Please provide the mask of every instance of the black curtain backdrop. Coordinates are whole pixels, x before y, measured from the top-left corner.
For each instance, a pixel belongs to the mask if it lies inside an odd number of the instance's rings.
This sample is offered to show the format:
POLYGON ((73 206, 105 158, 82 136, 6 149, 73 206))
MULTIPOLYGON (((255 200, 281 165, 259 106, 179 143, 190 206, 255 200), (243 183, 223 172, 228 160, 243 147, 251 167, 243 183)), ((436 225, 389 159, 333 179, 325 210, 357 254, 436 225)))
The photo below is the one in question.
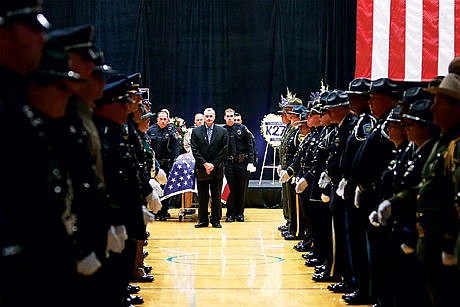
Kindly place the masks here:
MULTIPOLYGON (((153 105, 153 112, 167 107, 173 116, 179 116, 185 119, 188 125, 193 125, 194 114, 209 106, 215 107, 218 123, 224 123, 223 112, 229 106, 242 114, 244 122, 255 135, 259 151, 259 167, 262 162, 266 144, 260 132, 260 122, 265 114, 277 112, 281 94, 286 95, 286 86, 306 103, 311 91, 319 91, 321 79, 332 89, 346 89, 354 74, 355 52, 356 0, 145 0, 44 0, 45 13, 54 28, 59 28, 89 23, 96 27, 95 42, 105 52, 107 63, 125 74, 142 72, 141 87, 150 87, 150 99, 153 105)), ((264 178, 271 179, 271 170, 265 169, 264 178)), ((252 180, 260 177, 260 166, 258 172, 252 175, 252 180)), ((267 156, 267 162, 271 162, 273 154, 271 150, 267 156)))

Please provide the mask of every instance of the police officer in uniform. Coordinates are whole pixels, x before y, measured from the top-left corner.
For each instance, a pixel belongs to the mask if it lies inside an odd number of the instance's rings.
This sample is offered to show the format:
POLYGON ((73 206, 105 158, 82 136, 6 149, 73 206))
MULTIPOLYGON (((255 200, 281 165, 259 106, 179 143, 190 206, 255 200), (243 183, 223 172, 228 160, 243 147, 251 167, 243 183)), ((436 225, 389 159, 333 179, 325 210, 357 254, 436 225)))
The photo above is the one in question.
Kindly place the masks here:
MULTIPOLYGON (((416 201, 406 202, 401 206, 393 206, 393 214, 386 226, 390 232, 387 253, 387 271, 389 276, 386 289, 390 298, 392 306, 425 305, 426 297, 420 294, 421 284, 421 276, 415 253, 417 236, 416 223, 416 201)), ((419 87, 413 87, 405 91, 402 103, 408 106, 407 112, 402 114, 402 121, 408 139, 415 147, 406 161, 401 164, 399 168, 394 168, 393 193, 387 197, 392 197, 398 193, 416 186, 421 180, 421 174, 422 168, 431 151, 439 133, 439 128, 433 124, 433 115, 430 109, 433 103, 433 96, 419 87)))
POLYGON ((372 226, 367 219, 369 215, 376 207, 378 203, 380 180, 382 173, 391 159, 391 155, 394 145, 382 133, 382 126, 391 110, 397 105, 400 97, 399 85, 391 79, 385 78, 381 78, 371 82, 369 106, 372 113, 377 119, 376 125, 360 146, 358 150, 353 163, 351 176, 357 185, 355 196, 354 205, 359 208, 360 214, 362 218, 361 222, 365 225, 365 233, 362 234, 362 238, 368 238, 366 243, 368 247, 364 250, 368 253, 361 259, 370 259, 369 267, 370 267, 369 278, 360 282, 360 288, 352 293, 344 295, 344 300, 350 304, 366 304, 370 302, 379 303, 378 301, 381 297, 382 285, 380 284, 382 275, 380 263, 382 254, 379 250, 382 231, 372 226))
POLYGON ((459 273, 456 266, 457 260, 454 254, 455 243, 457 239, 459 228, 459 218, 456 206, 454 177, 455 165, 458 160, 458 139, 460 135, 460 75, 449 73, 437 88, 427 88, 426 90, 436 95, 432 108, 434 119, 434 123, 440 127, 441 133, 422 169, 420 184, 410 189, 406 189, 387 201, 382 202, 378 207, 377 213, 378 221, 385 226, 392 215, 393 209, 398 210, 409 203, 416 203, 416 225, 418 232, 418 237, 416 251, 421 267, 421 273, 423 277, 424 293, 428 298, 428 302, 423 302, 428 306, 449 306, 456 298, 459 281, 459 273))
POLYGON ((298 197, 296 196, 295 189, 295 184, 288 172, 288 168, 292 163, 298 147, 301 141, 299 137, 301 134, 298 125, 300 119, 300 115, 305 111, 305 107, 301 105, 295 105, 289 113, 291 114, 291 125, 294 129, 293 132, 287 140, 286 143, 284 162, 287 166, 279 172, 279 182, 283 184, 287 184, 287 191, 289 214, 291 222, 288 228, 288 230, 281 233, 285 240, 292 240, 299 239, 298 233, 299 221, 299 212, 300 210, 298 197))
POLYGON ((327 160, 326 170, 322 173, 318 186, 323 187, 330 185, 331 189, 329 207, 331 211, 334 231, 334 250, 332 260, 333 271, 329 272, 332 279, 342 278, 345 280, 351 280, 351 272, 346 264, 348 261, 348 256, 346 244, 346 230, 348 223, 349 207, 342 198, 337 195, 336 191, 343 176, 340 163, 344 148, 357 119, 354 114, 350 112, 348 96, 346 93, 340 90, 334 90, 328 95, 326 103, 324 107, 327 109, 332 122, 337 124, 337 132, 334 137, 332 149, 327 160))
MULTIPOLYGON (((157 122, 151 126, 147 132, 151 140, 151 145, 156 157, 160 164, 160 168, 163 169, 168 177, 174 161, 179 155, 179 141, 177 138, 177 132, 172 125, 169 124, 169 114, 164 111, 160 111, 157 115, 157 122)), ((162 209, 156 214, 160 221, 165 221, 169 215, 168 211, 169 209, 170 201, 175 197, 162 201, 162 209)))
POLYGON ((110 277, 107 281, 107 286, 111 288, 113 294, 108 305, 115 306, 121 306, 128 303, 127 289, 132 276, 135 261, 138 240, 143 240, 145 235, 144 216, 143 207, 145 200, 139 188, 140 177, 138 163, 135 159, 135 153, 126 130, 126 125, 130 111, 128 104, 133 103, 128 94, 131 84, 126 76, 118 76, 115 80, 111 81, 104 88, 104 97, 96 101, 94 121, 101 137, 103 159, 104 163, 104 175, 107 189, 116 209, 111 216, 111 225, 115 225, 115 230, 119 237, 127 239, 124 244, 124 249, 119 253, 114 252, 110 253, 110 261, 107 268, 107 273, 110 277))
MULTIPOLYGON (((287 112, 291 111, 294 106, 302 105, 302 101, 294 96, 287 88, 287 93, 286 98, 281 95, 281 102, 279 103, 280 111, 277 112, 281 113, 283 123, 286 123, 286 128, 282 137, 281 140, 278 152, 279 156, 279 164, 277 170, 278 175, 280 175, 281 170, 287 167, 286 162, 286 145, 289 140, 296 129, 295 127, 291 125, 291 115, 287 112)), ((278 227, 279 232, 284 232, 288 230, 291 224, 291 219, 289 211, 290 207, 290 203, 289 194, 290 184, 284 183, 282 186, 282 195, 281 199, 283 210, 283 215, 287 224, 278 227)))
POLYGON ((244 222, 244 200, 245 192, 249 179, 249 173, 255 171, 254 160, 254 152, 251 134, 246 126, 234 122, 235 111, 229 107, 225 112, 224 118, 226 123, 224 127, 227 131, 229 137, 228 152, 225 164, 225 174, 230 190, 227 202, 227 207, 226 222, 244 222))

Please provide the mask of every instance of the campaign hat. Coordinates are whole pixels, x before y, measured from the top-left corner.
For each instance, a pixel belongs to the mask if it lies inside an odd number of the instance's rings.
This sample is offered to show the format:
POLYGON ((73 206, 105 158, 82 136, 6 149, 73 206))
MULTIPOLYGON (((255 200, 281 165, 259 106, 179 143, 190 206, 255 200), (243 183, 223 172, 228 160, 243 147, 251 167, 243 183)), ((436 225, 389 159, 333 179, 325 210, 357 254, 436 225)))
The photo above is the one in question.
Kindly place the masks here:
POLYGON ((340 90, 334 90, 327 95, 327 97, 323 106, 325 109, 329 109, 343 106, 347 106, 349 105, 348 96, 344 91, 340 90))
POLYGON ((356 78, 349 83, 349 88, 345 93, 349 95, 353 94, 358 95, 369 95, 370 85, 371 87, 371 80, 366 78, 356 78))
POLYGON ((450 97, 459 102, 460 102, 460 75, 454 73, 450 73, 446 75, 446 76, 441 82, 438 87, 434 87, 424 88, 424 90, 435 95, 442 94, 446 95, 450 97))
POLYGON ((379 78, 379 79, 372 81, 371 84, 369 91, 370 94, 383 94, 395 98, 399 99, 400 97, 400 87, 396 82, 391 79, 387 78, 379 78))

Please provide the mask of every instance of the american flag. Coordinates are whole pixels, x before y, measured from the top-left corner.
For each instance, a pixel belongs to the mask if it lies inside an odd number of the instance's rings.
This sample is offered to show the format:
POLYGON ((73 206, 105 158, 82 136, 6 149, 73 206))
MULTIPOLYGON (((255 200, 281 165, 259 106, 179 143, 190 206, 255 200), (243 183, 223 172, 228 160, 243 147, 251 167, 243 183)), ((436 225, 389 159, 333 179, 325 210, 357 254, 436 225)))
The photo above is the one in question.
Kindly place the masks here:
POLYGON ((172 196, 186 192, 196 192, 195 175, 194 177, 195 160, 192 153, 190 152, 181 155, 177 158, 172 167, 166 183, 164 187, 164 194, 161 200, 167 199, 172 196))
POLYGON ((365 77, 373 80, 386 77, 399 81, 429 81, 436 76, 446 75, 449 63, 455 57, 460 55, 460 0, 357 0, 356 53, 356 64, 355 77, 365 77))

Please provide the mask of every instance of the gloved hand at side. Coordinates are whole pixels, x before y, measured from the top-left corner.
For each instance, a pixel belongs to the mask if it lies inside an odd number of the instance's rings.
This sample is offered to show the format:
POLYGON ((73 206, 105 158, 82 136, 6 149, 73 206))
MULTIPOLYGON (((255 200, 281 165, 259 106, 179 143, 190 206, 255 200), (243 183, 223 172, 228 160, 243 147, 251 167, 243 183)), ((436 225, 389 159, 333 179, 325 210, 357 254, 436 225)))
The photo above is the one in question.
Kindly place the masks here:
POLYGON ((87 276, 93 275, 102 265, 95 253, 96 252, 91 252, 91 253, 81 260, 77 261, 77 272, 80 274, 87 276))

